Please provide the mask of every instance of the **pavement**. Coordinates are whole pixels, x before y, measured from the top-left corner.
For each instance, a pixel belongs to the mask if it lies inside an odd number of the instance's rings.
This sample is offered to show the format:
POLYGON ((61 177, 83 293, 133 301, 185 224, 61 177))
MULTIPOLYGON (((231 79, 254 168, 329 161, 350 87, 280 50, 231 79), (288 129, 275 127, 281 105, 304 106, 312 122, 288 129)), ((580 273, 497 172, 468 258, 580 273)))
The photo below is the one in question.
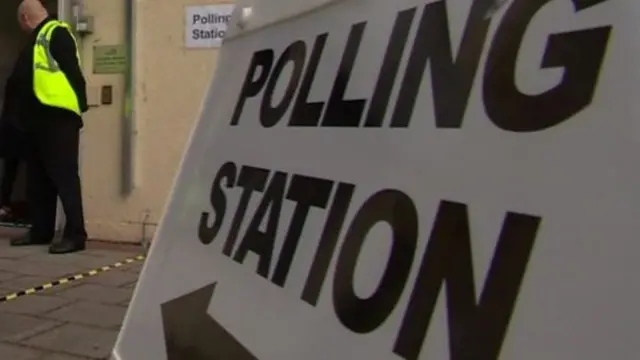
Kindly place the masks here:
MULTIPOLYGON (((108 359, 115 342, 141 269, 142 261, 137 261, 130 264, 48 289, 31 295, 22 296, 0 304, 0 359, 21 360, 63 360, 108 359)), ((55 281, 64 278, 113 264, 142 253, 141 247, 110 245, 91 241, 86 252, 65 255, 49 255, 46 247, 11 248, 5 234, 0 230, 0 297, 55 281)))

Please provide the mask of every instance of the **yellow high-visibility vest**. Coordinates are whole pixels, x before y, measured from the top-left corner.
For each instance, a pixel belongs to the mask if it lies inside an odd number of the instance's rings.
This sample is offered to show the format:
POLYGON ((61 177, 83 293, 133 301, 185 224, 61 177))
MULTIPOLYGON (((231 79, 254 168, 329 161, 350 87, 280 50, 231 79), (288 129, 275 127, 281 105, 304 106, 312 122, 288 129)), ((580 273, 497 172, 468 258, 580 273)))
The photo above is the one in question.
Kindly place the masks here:
MULTIPOLYGON (((58 63, 53 57, 51 53, 50 43, 54 30, 59 27, 67 29, 75 42, 75 38, 68 24, 56 20, 52 20, 44 25, 38 33, 34 49, 33 77, 34 81, 34 92, 37 99, 44 105, 68 110, 77 114, 81 115, 78 97, 66 76, 61 70, 58 63)), ((76 55, 79 63, 80 59, 76 44, 76 55)))

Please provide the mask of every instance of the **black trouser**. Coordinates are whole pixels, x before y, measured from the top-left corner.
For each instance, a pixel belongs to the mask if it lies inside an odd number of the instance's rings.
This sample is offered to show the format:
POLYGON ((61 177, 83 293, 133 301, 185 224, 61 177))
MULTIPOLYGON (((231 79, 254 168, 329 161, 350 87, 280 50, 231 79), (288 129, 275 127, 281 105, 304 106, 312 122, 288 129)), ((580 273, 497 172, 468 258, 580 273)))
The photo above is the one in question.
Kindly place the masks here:
POLYGON ((41 125, 29 134, 27 158, 28 163, 27 176, 27 185, 28 199, 32 225, 31 238, 37 241, 51 241, 54 236, 55 228, 57 197, 60 197, 66 218, 66 223, 63 235, 65 239, 81 242, 86 240, 87 234, 85 229, 78 162, 79 148, 79 128, 75 119, 44 119, 41 125))
POLYGON ((4 168, 2 182, 0 186, 0 207, 5 207, 10 205, 13 188, 17 175, 20 163, 20 159, 17 157, 7 157, 4 161, 4 168))

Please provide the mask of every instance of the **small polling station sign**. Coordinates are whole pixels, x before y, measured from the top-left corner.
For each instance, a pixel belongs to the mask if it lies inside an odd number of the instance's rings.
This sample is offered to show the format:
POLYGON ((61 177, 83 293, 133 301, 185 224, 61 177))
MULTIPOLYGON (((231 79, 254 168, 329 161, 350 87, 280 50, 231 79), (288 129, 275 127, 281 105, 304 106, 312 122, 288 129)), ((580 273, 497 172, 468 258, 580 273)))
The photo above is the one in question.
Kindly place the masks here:
POLYGON ((227 31, 229 21, 235 5, 229 4, 218 4, 216 5, 210 5, 188 6, 185 9, 185 46, 188 48, 215 48, 220 47, 227 31))

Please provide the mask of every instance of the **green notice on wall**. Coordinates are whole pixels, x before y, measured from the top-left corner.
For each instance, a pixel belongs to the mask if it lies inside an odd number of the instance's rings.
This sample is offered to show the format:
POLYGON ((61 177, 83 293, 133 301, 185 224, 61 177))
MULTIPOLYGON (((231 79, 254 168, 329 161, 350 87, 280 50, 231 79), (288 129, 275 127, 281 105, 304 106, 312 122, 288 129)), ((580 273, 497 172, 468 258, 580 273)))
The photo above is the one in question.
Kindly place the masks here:
POLYGON ((95 46, 93 53, 93 74, 115 74, 124 73, 126 69, 127 63, 126 49, 124 45, 106 45, 102 46, 95 46))

